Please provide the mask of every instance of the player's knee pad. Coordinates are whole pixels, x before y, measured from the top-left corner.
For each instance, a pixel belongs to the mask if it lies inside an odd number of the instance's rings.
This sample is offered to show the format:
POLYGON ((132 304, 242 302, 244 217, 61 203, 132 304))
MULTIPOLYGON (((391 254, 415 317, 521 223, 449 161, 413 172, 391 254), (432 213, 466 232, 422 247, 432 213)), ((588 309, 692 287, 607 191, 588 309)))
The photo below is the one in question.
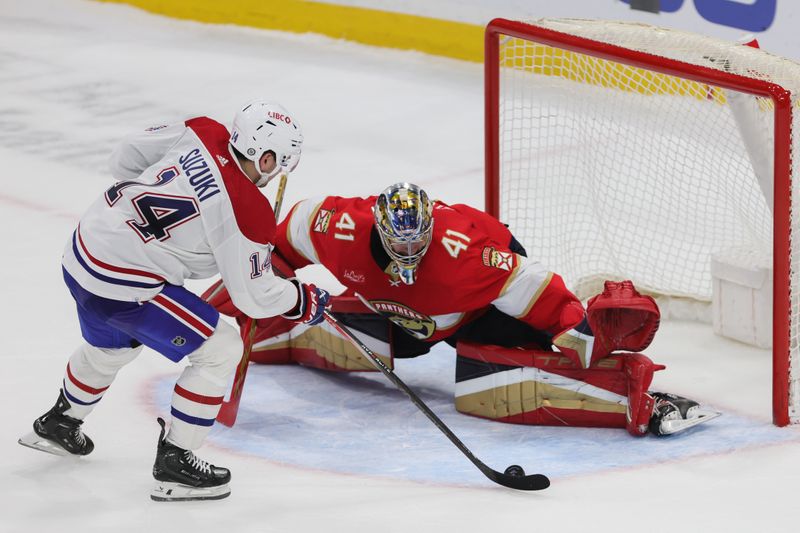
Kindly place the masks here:
POLYGON ((102 375, 114 375, 121 368, 133 360, 142 352, 142 345, 134 348, 100 348, 84 343, 73 355, 70 362, 73 372, 78 372, 78 368, 79 364, 85 372, 90 372, 102 375))
POLYGON ((188 355, 188 359, 194 367, 206 374, 207 378, 225 384, 234 371, 243 354, 243 342, 236 329, 223 320, 220 320, 213 334, 196 350, 188 355))
POLYGON ((558 352, 509 348, 464 342, 459 342, 457 348, 456 381, 456 409, 462 413, 504 422, 537 425, 554 425, 596 427, 629 427, 629 414, 638 422, 647 408, 642 402, 654 371, 664 367, 654 364, 643 354, 617 354, 604 359, 591 369, 577 368, 571 359, 558 352), (629 357, 635 358, 632 364, 626 363, 629 357))

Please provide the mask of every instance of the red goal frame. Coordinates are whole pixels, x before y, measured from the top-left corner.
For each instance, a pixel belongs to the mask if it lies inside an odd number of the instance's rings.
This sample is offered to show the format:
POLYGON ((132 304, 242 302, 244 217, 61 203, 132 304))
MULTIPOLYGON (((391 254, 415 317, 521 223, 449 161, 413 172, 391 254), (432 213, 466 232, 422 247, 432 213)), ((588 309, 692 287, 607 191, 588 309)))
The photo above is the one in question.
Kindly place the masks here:
POLYGON ((497 218, 500 214, 500 162, 499 155, 500 39, 504 36, 531 41, 660 73, 771 99, 775 110, 773 253, 773 370, 772 387, 773 421, 776 426, 789 425, 790 337, 791 288, 790 283, 791 193, 791 144, 792 122, 791 93, 782 86, 769 82, 637 51, 552 30, 523 22, 497 18, 487 25, 485 35, 485 210, 497 218))

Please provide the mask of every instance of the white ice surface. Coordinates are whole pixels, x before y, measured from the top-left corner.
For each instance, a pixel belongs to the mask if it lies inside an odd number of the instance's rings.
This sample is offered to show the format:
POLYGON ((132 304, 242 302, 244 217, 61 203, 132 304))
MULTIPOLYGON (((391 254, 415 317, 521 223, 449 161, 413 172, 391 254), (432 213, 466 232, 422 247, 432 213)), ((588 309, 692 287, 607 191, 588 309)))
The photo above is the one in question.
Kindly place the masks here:
MULTIPOLYGON (((518 493, 491 484, 398 392, 377 375, 332 375, 290 367, 251 367, 237 427, 216 427, 200 456, 233 469, 232 497, 218 502, 156 505, 148 497, 157 428, 154 418, 168 412, 168 394, 181 367, 148 350, 125 369, 85 425, 98 447, 90 457, 66 460, 17 446, 16 440, 55 399, 66 360, 80 340, 73 304, 60 279, 60 253, 82 211, 110 183, 105 160, 113 144, 130 130, 204 113, 226 122, 239 102, 263 94, 281 102, 301 119, 307 136, 303 159, 287 190, 287 204, 315 194, 369 195, 401 177, 415 181, 443 200, 482 206, 482 69, 477 65, 364 47, 320 38, 173 21, 124 7, 71 0, 0 1, 0 231, 3 296, 0 386, 6 395, 0 451, 0 532, 244 532, 385 531, 389 532, 584 531, 794 532, 799 527, 800 435, 797 428, 778 429, 770 425, 770 354, 715 337, 705 326, 666 322, 647 354, 669 368, 656 376, 655 387, 692 396, 721 410, 725 415, 695 432, 672 439, 633 439, 621 431, 508 426, 457 415, 452 406, 453 353, 445 348, 398 365, 398 375, 416 390, 480 458, 499 471, 512 462, 553 476, 553 487, 542 493, 518 493)), ((201 292, 211 281, 189 285, 201 292)))

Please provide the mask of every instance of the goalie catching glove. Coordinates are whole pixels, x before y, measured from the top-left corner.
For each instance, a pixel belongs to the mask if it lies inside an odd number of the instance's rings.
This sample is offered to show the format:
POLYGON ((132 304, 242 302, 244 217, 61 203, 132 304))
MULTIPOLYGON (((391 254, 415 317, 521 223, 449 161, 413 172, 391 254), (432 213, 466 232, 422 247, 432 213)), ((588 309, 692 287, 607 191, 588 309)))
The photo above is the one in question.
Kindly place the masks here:
POLYGON ((315 325, 320 323, 324 318, 324 312, 328 304, 330 296, 328 292, 313 285, 300 282, 297 278, 288 278, 298 289, 298 303, 293 309, 282 315, 284 318, 308 325, 315 325))
POLYGON ((589 368, 610 354, 620 351, 641 352, 651 343, 659 325, 660 315, 656 302, 650 296, 642 295, 638 292, 631 281, 614 282, 606 280, 603 292, 591 298, 588 302, 586 311, 577 303, 566 307, 562 310, 560 322, 565 329, 553 338, 553 344, 579 368, 589 368))

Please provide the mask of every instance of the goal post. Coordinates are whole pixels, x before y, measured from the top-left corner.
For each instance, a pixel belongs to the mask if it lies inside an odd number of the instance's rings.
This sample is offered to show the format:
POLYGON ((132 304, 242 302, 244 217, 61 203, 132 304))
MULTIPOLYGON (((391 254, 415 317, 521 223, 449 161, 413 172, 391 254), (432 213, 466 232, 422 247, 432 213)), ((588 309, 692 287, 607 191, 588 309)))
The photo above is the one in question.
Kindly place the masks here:
POLYGON ((599 291, 603 279, 632 279, 638 287, 652 294, 709 302, 711 297, 711 255, 728 248, 750 250, 771 258, 773 271, 772 356, 773 422, 780 427, 800 420, 800 255, 792 243, 795 224, 791 211, 799 191, 792 189, 793 126, 800 87, 800 64, 741 44, 635 23, 569 19, 546 19, 530 22, 495 19, 488 24, 485 35, 485 209, 506 223, 532 256, 563 276, 570 287, 583 299, 599 291), (751 107, 752 121, 743 120, 731 109, 736 98, 751 107))

